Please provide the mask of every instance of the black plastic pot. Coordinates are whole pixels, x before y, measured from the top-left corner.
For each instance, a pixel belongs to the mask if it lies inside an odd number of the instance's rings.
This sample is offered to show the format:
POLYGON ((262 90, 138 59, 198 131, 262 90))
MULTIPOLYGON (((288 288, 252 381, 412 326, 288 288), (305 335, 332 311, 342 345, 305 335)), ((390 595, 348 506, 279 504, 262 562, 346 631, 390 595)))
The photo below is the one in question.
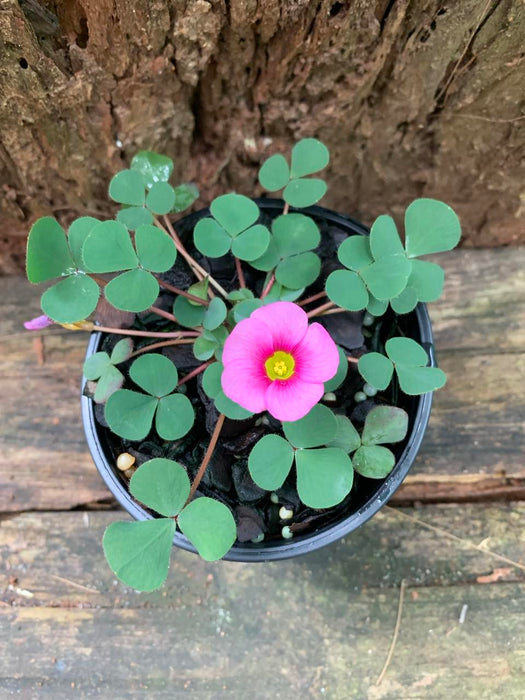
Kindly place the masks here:
MULTIPOLYGON (((294 536, 293 540, 269 541, 258 544, 236 543, 224 558, 231 561, 258 562, 285 559, 308 553, 332 543, 347 535, 367 521, 389 500, 400 485, 411 467, 420 448, 431 412, 432 394, 428 393, 414 399, 409 415, 409 431, 406 442, 393 470, 387 478, 377 482, 377 487, 371 489, 365 502, 355 511, 311 533, 294 536)), ((111 453, 106 435, 108 431, 100 426, 95 419, 93 400, 82 396, 82 418, 88 446, 96 466, 109 489, 124 509, 135 519, 142 520, 153 517, 131 497, 121 476, 112 463, 111 453)), ((427 349, 431 366, 436 366, 432 329, 426 306, 420 303, 413 312, 406 316, 412 337, 427 349)), ((368 229, 362 224, 348 217, 315 205, 303 211, 317 220, 323 220, 351 235, 368 235, 368 229)), ((262 199, 257 201, 262 211, 277 215, 283 211, 281 200, 262 199)), ((103 338, 102 333, 93 333, 88 344, 86 358, 98 350, 103 338)), ((181 533, 177 532, 174 538, 174 545, 189 551, 197 551, 181 533)), ((209 214, 209 210, 202 210, 184 218, 192 226, 201 218, 209 214)))

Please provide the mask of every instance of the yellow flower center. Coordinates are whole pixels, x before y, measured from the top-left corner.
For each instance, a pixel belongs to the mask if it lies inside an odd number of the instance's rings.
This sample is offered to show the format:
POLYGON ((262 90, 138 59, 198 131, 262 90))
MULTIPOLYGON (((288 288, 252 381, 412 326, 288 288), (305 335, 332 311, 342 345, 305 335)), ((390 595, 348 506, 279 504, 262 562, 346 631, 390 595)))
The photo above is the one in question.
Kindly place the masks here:
POLYGON ((277 351, 267 359, 265 363, 265 367, 267 375, 271 380, 287 380, 293 375, 295 366, 295 360, 291 354, 283 351, 277 351))

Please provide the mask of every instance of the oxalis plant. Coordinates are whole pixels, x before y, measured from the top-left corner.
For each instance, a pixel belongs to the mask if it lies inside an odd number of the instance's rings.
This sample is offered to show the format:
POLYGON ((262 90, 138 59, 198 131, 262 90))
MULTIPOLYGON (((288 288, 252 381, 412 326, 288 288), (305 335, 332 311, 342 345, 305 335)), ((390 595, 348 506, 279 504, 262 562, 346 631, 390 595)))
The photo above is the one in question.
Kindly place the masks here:
MULTIPOLYGON (((394 320, 441 295, 444 278, 442 267, 420 257, 454 248, 460 237, 459 219, 448 205, 432 199, 417 199, 406 209, 403 241, 391 216, 381 215, 373 223, 369 236, 353 235, 340 242, 329 274, 321 273, 319 212, 316 219, 303 210, 318 202, 327 190, 324 180, 313 176, 327 166, 330 153, 320 141, 308 137, 295 144, 289 160, 281 154, 272 156, 260 167, 259 182, 267 192, 282 192, 283 212, 271 221, 251 198, 234 193, 218 196, 194 227, 192 239, 181 239, 171 218, 190 207, 199 195, 194 185, 170 185, 173 162, 163 155, 142 151, 110 181, 109 196, 121 206, 114 219, 101 221, 89 216, 74 220, 67 233, 53 217, 39 218, 29 233, 26 271, 30 283, 49 283, 40 300, 44 315, 25 324, 35 331, 54 322, 72 330, 98 331, 115 340, 85 361, 86 393, 93 399, 100 419, 122 447, 114 460, 133 497, 152 514, 145 521, 112 523, 105 532, 103 546, 109 565, 122 582, 142 591, 160 587, 167 575, 173 538, 177 527, 205 560, 218 560, 225 555, 237 539, 237 526, 229 498, 204 488, 207 467, 214 458, 223 427, 239 421, 258 426, 257 438, 235 459, 244 479, 270 494, 278 510, 280 490, 291 485, 308 512, 330 509, 350 499, 355 473, 370 479, 385 479, 397 461, 390 446, 406 439, 409 416, 402 408, 388 404, 392 397, 430 392, 446 383, 443 371, 430 365, 427 350, 400 331, 394 320), (370 342, 355 357, 336 344, 321 322, 326 315, 358 311, 370 342), (358 430, 346 414, 333 409, 349 372, 362 377, 353 404, 376 397, 358 430), (205 400, 216 405, 206 444, 199 448, 199 465, 194 470, 177 457, 195 429, 201 439, 205 400), (228 290, 211 273, 214 259, 232 255, 234 276, 228 290), (190 346, 196 365, 182 375, 168 351, 182 345, 190 346), (182 289, 169 282, 169 271, 182 262, 194 279, 182 289), (155 443, 155 458, 143 459, 133 444, 155 443), (378 331, 389 314, 390 323, 386 341, 378 331)), ((302 529, 286 499, 278 514, 280 537, 287 540, 302 529)), ((265 537, 256 522, 250 538, 256 544, 265 537)))

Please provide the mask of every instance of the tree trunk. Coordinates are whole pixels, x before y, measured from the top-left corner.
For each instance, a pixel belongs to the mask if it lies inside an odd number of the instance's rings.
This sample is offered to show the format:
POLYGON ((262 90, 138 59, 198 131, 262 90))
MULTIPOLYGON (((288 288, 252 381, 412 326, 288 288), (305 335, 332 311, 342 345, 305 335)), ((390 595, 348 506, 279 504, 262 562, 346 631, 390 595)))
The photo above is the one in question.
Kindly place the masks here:
POLYGON ((450 203, 462 217, 467 245, 483 246, 524 242, 525 196, 522 165, 524 152, 525 8, 522 0, 373 0, 132 0, 0 0, 0 81, 0 166, 3 268, 10 272, 22 269, 26 229, 38 215, 54 215, 65 224, 79 214, 112 215, 106 196, 109 178, 141 148, 162 151, 174 158, 176 179, 198 182, 203 204, 224 190, 258 195, 257 168, 270 153, 287 150, 300 137, 315 136, 326 142, 332 153, 325 204, 369 222, 385 211, 400 219, 405 206, 416 196, 437 197, 450 203))

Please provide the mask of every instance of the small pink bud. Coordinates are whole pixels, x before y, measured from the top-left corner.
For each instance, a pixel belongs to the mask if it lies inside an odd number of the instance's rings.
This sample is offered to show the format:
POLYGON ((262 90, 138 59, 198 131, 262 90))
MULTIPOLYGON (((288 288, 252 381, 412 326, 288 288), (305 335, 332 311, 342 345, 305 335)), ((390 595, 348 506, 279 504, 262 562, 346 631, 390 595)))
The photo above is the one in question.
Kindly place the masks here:
POLYGON ((50 325, 51 325, 55 322, 46 315, 42 315, 29 321, 24 322, 24 327, 28 330, 34 331, 43 329, 50 325))

